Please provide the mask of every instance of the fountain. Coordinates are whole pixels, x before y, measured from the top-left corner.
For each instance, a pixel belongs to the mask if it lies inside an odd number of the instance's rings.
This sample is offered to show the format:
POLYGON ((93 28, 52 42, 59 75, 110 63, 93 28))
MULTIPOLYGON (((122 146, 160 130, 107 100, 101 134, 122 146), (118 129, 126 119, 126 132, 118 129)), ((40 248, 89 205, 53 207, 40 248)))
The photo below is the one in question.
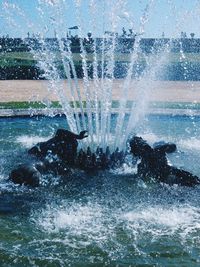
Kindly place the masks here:
MULTIPOLYGON (((193 5, 192 11, 182 10, 178 2, 176 7, 173 1, 166 1, 162 10, 170 10, 171 16, 166 14, 165 30, 174 15, 176 22, 170 34, 174 39, 162 37, 154 40, 153 45, 145 45, 143 37, 155 15, 156 20, 161 18, 154 13, 159 4, 152 0, 145 2, 138 1, 133 14, 131 8, 132 1, 119 0, 115 1, 47 0, 29 1, 29 8, 22 2, 4 0, 1 16, 8 21, 9 27, 14 28, 16 36, 23 38, 22 42, 37 63, 42 78, 48 81, 49 94, 56 93, 64 116, 56 117, 44 116, 13 118, 0 118, 1 127, 0 136, 0 171, 1 199, 0 210, 1 242, 0 257, 2 266, 154 266, 199 266, 199 218, 199 186, 188 188, 157 183, 152 179, 145 181, 138 178, 135 161, 129 154, 121 166, 117 168, 96 173, 73 169, 67 170, 67 175, 56 175, 50 172, 42 176, 39 187, 34 189, 28 187, 15 185, 6 179, 13 168, 20 163, 29 162, 27 151, 37 143, 43 143, 54 135, 57 129, 64 128, 77 133, 87 129, 89 137, 80 141, 79 147, 81 152, 86 151, 91 154, 98 150, 108 153, 108 145, 111 154, 117 150, 121 152, 127 151, 127 141, 134 132, 140 135, 151 145, 160 140, 177 143, 178 151, 168 155, 168 159, 176 166, 200 176, 198 162, 200 158, 199 147, 200 122, 198 112, 195 93, 198 89, 198 83, 188 81, 193 77, 198 77, 198 68, 195 75, 188 59, 199 56, 192 54, 188 55, 186 44, 192 45, 195 50, 196 38, 177 38, 183 22, 189 20, 193 16, 198 20, 197 11, 193 5), (182 80, 181 87, 187 84, 190 89, 191 103, 168 101, 160 96, 168 91, 175 92, 166 85, 172 77, 182 80), (125 28, 129 28, 133 31, 126 32, 125 28), (155 101, 156 97, 165 101, 155 101), (176 61, 172 67, 170 63, 176 61)), ((50 110, 51 101, 45 99, 40 101, 50 110)))
MULTIPOLYGON (((74 132, 78 132, 87 129, 89 133, 89 139, 86 144, 93 150, 100 146, 105 151, 108 144, 112 153, 118 148, 122 150, 126 149, 126 142, 131 132, 135 130, 135 126, 142 116, 144 116, 148 100, 148 94, 151 88, 150 82, 153 80, 156 72, 160 66, 161 61, 160 54, 165 54, 169 44, 160 42, 157 45, 158 49, 149 57, 142 52, 139 44, 151 9, 152 1, 149 2, 140 18, 139 30, 136 35, 129 36, 127 40, 123 45, 123 38, 115 33, 124 19, 129 20, 131 28, 134 29, 128 14, 124 10, 124 5, 123 1, 118 1, 110 11, 104 2, 103 9, 103 16, 108 17, 111 29, 109 35, 104 29, 103 38, 84 38, 84 19, 81 12, 81 4, 78 0, 74 2, 75 16, 77 20, 78 38, 66 38, 66 29, 70 28, 66 17, 67 9, 65 1, 39 1, 37 10, 39 18, 43 24, 41 31, 30 21, 20 8, 15 5, 5 2, 5 9, 7 18, 16 26, 15 20, 16 14, 22 17, 25 22, 28 26, 30 31, 37 31, 37 35, 36 39, 26 38, 24 40, 43 73, 43 77, 49 81, 49 90, 54 92, 58 97, 69 126, 70 130, 74 132), (113 97, 114 83, 116 68, 116 52, 123 57, 124 49, 128 55, 128 61, 121 64, 120 68, 125 68, 124 78, 120 85, 119 93, 117 104, 117 115, 115 127, 111 126, 111 119, 113 111, 113 97), (132 89, 133 83, 132 84, 133 68, 139 67, 140 60, 144 60, 148 66, 142 73, 136 73, 136 78, 139 82, 139 93, 136 92, 136 104, 129 105, 129 116, 126 116, 128 103, 128 97, 132 89), (79 61, 81 62, 83 78, 81 82, 78 80, 77 69, 75 65, 74 58, 76 54, 72 53, 73 45, 79 45, 79 61), (50 42, 47 36, 49 29, 55 33, 55 38, 50 42), (67 84, 63 82, 63 76, 67 78, 67 84), (145 94, 145 97, 141 99, 140 95, 145 94), (156 66, 152 69, 152 62, 156 66), (13 17, 13 12, 15 12, 15 17, 13 17)), ((95 17, 102 7, 91 1, 90 6, 91 27, 95 28, 95 17)), ((23 28, 18 25, 20 34, 24 36, 23 28)))

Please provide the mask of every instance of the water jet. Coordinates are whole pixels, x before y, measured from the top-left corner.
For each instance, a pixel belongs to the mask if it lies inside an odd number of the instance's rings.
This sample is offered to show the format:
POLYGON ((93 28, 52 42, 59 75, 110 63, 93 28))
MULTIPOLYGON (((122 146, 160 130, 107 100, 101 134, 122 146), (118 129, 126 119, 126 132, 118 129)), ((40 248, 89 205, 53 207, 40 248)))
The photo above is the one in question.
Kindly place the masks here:
POLYGON ((25 2, 4 0, 0 17, 7 20, 11 38, 2 38, 6 49, 0 51, 4 65, 0 77, 36 77, 41 82, 48 83, 48 92, 42 96, 38 93, 34 99, 42 102, 48 112, 53 101, 59 100, 62 116, 1 117, 0 145, 1 225, 1 252, 2 266, 65 266, 166 265, 183 265, 198 266, 199 256, 199 213, 199 186, 189 187, 173 185, 140 179, 137 173, 136 164, 130 155, 115 169, 107 169, 106 159, 127 149, 126 144, 131 134, 135 133, 145 139, 151 145, 160 140, 177 144, 178 151, 169 154, 167 159, 174 165, 199 176, 200 144, 199 137, 200 131, 198 87, 199 72, 198 63, 199 43, 198 38, 184 38, 178 35, 182 31, 195 31, 199 15, 198 3, 182 3, 175 1, 157 2, 150 0, 146 2, 142 1, 129 1, 86 1, 42 0, 25 2), (87 164, 83 164, 85 170, 67 169, 67 180, 62 179, 60 174, 51 172, 42 175, 40 186, 34 189, 26 186, 19 186, 7 180, 10 172, 20 164, 29 164, 28 151, 37 144, 47 142, 61 128, 77 133, 87 130, 89 137, 84 139, 78 148, 78 165, 86 158, 87 164), (98 165, 104 165, 105 169, 97 173, 90 171, 94 161, 98 170, 98 165), (16 41, 15 49, 8 45, 16 41), (57 99, 52 99, 52 91, 57 95, 57 99))

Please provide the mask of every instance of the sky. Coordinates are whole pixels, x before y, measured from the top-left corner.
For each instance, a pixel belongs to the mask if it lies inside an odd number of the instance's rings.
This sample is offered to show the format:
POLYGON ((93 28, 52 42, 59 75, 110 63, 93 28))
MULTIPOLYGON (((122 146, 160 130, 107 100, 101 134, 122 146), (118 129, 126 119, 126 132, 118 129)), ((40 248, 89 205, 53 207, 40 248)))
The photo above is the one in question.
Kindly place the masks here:
POLYGON ((87 32, 91 31, 94 37, 101 37, 105 31, 117 32, 121 35, 123 26, 127 31, 131 28, 135 32, 147 37, 160 37, 164 34, 165 37, 180 37, 180 32, 186 32, 189 38, 191 32, 195 33, 195 37, 200 38, 200 0, 0 0, 0 36, 21 37, 26 37, 29 31, 30 37, 34 34, 41 34, 47 37, 52 37, 56 34, 59 36, 65 37, 69 31, 68 27, 79 26, 79 30, 70 30, 72 35, 86 36, 87 32))

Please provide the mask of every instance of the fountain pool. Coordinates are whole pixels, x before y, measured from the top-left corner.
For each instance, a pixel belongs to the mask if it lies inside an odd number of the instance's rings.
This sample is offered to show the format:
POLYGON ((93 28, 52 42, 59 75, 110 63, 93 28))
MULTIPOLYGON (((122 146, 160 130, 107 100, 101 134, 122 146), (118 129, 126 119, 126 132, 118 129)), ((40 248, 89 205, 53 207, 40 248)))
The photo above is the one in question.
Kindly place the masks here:
MULTIPOLYGON (((0 210, 1 240, 0 256, 1 266, 157 266, 199 266, 200 224, 200 211, 199 207, 200 195, 199 187, 189 188, 152 183, 145 183, 137 179, 135 165, 126 164, 117 170, 102 172, 97 174, 73 173, 63 181, 60 177, 44 176, 40 188, 34 189, 14 185, 6 180, 10 169, 20 162, 26 160, 26 151, 35 143, 49 138, 55 131, 66 123, 65 117, 35 117, 31 118, 20 118, 0 119, 2 130, 0 134, 0 154, 1 166, 0 170, 1 198, 0 210)), ((200 171, 197 163, 200 158, 199 148, 200 144, 199 134, 200 124, 200 117, 174 116, 157 116, 153 115, 147 117, 138 132, 151 143, 160 140, 168 140, 176 143, 179 151, 170 156, 170 161, 177 166, 183 166, 200 177, 200 171)))

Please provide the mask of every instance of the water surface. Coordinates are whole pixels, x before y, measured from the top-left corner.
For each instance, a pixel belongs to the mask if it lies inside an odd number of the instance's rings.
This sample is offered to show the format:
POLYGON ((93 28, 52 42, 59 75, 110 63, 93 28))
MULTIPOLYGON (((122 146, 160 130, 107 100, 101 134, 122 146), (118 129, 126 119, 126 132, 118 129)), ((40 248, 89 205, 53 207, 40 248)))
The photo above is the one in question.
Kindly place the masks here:
MULTIPOLYGON (((67 127, 64 117, 52 118, 38 117, 40 118, 20 118, 0 119, 1 128, 0 133, 0 182, 1 186, 0 203, 0 266, 125 266, 199 266, 200 244, 200 187, 189 188, 159 184, 152 182, 145 183, 136 177, 136 168, 130 164, 126 164, 117 170, 94 174, 86 174, 82 172, 72 172, 65 180, 51 175, 44 176, 40 187, 36 189, 17 186, 7 181, 8 174, 13 167, 27 160, 27 149, 37 142, 47 139, 52 136, 57 128, 67 127)), ((160 140, 175 142, 178 148, 177 152, 169 156, 169 160, 174 164, 200 176, 199 162, 200 158, 200 117, 162 116, 150 116, 137 128, 137 133, 147 139, 150 144, 160 140)))

